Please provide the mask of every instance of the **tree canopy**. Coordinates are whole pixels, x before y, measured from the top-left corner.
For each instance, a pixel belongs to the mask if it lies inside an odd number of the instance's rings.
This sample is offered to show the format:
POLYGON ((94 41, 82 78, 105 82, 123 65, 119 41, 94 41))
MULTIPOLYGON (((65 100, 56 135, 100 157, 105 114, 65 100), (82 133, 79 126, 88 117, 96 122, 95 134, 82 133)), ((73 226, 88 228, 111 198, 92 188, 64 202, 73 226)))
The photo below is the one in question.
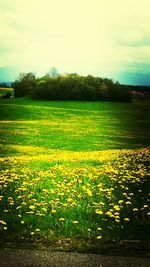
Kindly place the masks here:
POLYGON ((119 84, 119 83, 107 78, 93 77, 92 75, 84 76, 79 75, 75 73, 63 75, 59 75, 57 69, 53 68, 44 76, 40 78, 36 78, 34 73, 30 72, 25 74, 26 73, 21 73, 18 78, 13 85, 15 92, 15 97, 25 96, 29 95, 37 99, 46 100, 80 100, 97 101, 101 100, 122 101, 131 101, 131 96, 127 86, 119 84))

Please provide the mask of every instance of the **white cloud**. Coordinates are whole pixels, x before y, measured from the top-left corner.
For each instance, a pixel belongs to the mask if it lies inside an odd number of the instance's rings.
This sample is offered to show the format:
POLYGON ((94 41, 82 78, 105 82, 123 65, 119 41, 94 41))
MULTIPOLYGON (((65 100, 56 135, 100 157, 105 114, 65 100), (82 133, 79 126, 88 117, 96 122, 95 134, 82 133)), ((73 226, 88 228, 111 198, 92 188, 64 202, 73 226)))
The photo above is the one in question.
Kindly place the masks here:
POLYGON ((143 64, 149 62, 150 54, 150 39, 149 24, 150 20, 149 16, 150 0, 128 0, 124 1, 118 0, 47 0, 40 1, 34 0, 1 0, 0 5, 0 65, 25 65, 36 70, 45 71, 52 66, 56 66, 63 71, 74 71, 84 73, 100 73, 104 74, 113 71, 117 71, 137 63, 143 64))

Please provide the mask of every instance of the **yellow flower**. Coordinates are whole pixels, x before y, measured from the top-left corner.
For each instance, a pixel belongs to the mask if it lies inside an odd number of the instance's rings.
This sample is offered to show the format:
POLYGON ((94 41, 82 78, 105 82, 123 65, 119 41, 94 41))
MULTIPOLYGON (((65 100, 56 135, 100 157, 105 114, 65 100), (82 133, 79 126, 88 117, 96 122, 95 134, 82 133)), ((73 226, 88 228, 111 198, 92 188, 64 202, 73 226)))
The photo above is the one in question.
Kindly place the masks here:
POLYGON ((120 207, 118 205, 114 205, 114 209, 118 211, 120 210, 120 207))
POLYGON ((115 217, 114 216, 111 211, 107 211, 106 214, 107 215, 111 217, 115 217))
POLYGON ((29 209, 33 209, 34 211, 35 207, 34 205, 30 205, 29 208, 29 209))
POLYGON ((89 196, 92 196, 92 193, 90 189, 87 189, 86 191, 89 196))
POLYGON ((48 209, 43 207, 42 210, 44 212, 48 211, 46 210, 48 209))
POLYGON ((103 211, 97 209, 95 212, 97 213, 95 214, 99 214, 102 215, 103 213, 103 211))
POLYGON ((51 212, 52 214, 56 213, 56 210, 52 209, 51 212))
POLYGON ((120 204, 124 202, 123 200, 119 200, 118 203, 120 204))
POLYGON ((34 214, 34 212, 32 211, 28 211, 30 212, 26 212, 26 214, 34 214))
POLYGON ((126 201, 125 204, 127 205, 131 205, 131 202, 130 201, 126 201))
POLYGON ((78 221, 73 221, 73 224, 78 224, 78 221))
POLYGON ((69 205, 67 203, 63 203, 63 207, 67 207, 69 205))
POLYGON ((131 220, 128 218, 124 218, 124 222, 125 221, 127 222, 131 220))
POLYGON ((5 209, 4 212, 7 213, 8 213, 8 210, 5 209))
POLYGON ((59 220, 60 221, 65 221, 65 219, 61 217, 59 220))
POLYGON ((68 202, 72 202, 74 200, 72 198, 68 198, 67 201, 68 202))
POLYGON ((138 208, 134 208, 133 211, 138 211, 138 208))
POLYGON ((98 227, 97 230, 102 230, 102 228, 98 227))
POLYGON ((50 193, 49 192, 49 191, 50 190, 46 189, 41 190, 46 194, 50 193))
POLYGON ((5 225, 7 225, 7 223, 2 220, 0 220, 0 224, 5 225))
POLYGON ((22 208, 22 206, 17 206, 16 208, 17 210, 22 208))
POLYGON ((22 219, 21 224, 24 224, 24 221, 22 219))
POLYGON ((102 236, 98 236, 95 238, 100 239, 102 238, 102 236))

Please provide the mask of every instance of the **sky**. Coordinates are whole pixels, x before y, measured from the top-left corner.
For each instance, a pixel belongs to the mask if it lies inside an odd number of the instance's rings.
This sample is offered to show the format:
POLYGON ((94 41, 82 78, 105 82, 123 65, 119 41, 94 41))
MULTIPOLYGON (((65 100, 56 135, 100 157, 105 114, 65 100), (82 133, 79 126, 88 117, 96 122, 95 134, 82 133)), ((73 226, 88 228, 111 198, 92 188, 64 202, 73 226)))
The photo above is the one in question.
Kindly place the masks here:
POLYGON ((11 81, 17 78, 19 72, 33 72, 39 77, 45 75, 52 67, 56 67, 60 73, 77 73, 81 75, 89 75, 111 78, 121 83, 150 85, 150 0, 51 0, 0 0, 0 81, 4 80, 11 81))

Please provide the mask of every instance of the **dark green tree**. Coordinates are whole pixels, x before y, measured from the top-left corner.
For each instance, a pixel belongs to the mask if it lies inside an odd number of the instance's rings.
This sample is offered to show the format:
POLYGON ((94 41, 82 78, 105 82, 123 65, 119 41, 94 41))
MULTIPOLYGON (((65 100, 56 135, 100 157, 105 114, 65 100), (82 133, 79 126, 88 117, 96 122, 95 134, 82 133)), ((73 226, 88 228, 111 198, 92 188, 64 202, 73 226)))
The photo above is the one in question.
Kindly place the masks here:
POLYGON ((15 97, 25 96, 28 95, 32 95, 36 87, 36 81, 35 74, 31 72, 27 73, 28 74, 24 73, 20 73, 17 80, 15 81, 13 85, 15 93, 15 97))

